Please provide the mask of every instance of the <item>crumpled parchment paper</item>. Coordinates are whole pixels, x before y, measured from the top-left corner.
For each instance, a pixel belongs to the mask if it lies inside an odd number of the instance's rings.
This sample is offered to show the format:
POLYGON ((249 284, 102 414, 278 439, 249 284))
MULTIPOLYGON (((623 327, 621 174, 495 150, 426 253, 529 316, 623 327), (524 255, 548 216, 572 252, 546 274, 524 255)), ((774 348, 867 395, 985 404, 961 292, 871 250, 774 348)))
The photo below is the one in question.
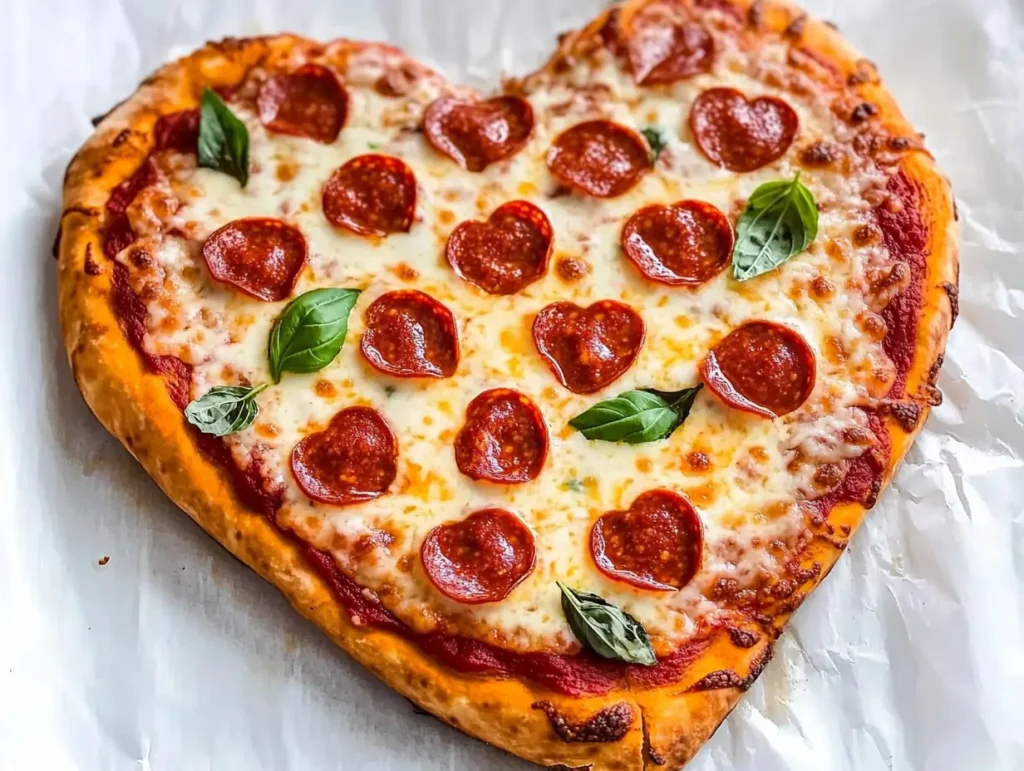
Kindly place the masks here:
MULTIPOLYGON (((49 253, 60 211, 62 169, 91 130, 89 119, 129 94, 148 71, 214 37, 289 30, 324 39, 341 36, 392 41, 458 80, 487 88, 503 72, 525 72, 551 52, 555 33, 585 21, 599 9, 602 0, 390 0, 386 2, 263 0, 149 2, 145 0, 12 0, 5 7, 0 76, 0 545, 0 769, 247 769, 525 769, 529 766, 420 715, 293 613, 283 599, 183 516, 91 416, 73 384, 56 324, 56 265, 49 253)), ((832 21, 873 60, 953 182, 962 224, 961 310, 939 383, 945 396, 895 480, 831 575, 798 614, 769 668, 691 766, 691 770, 1020 771, 1024 763, 1024 373, 1024 5, 1020 0, 806 0, 807 9, 832 21)))

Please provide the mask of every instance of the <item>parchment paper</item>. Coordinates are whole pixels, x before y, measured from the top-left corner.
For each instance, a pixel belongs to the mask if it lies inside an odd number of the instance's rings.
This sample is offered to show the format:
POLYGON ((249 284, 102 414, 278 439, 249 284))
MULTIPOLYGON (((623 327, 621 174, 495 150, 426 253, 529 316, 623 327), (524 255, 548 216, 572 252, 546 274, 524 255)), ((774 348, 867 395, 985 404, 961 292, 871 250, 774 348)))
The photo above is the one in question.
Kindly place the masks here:
MULTIPOLYGON (((426 718, 333 647, 273 590, 231 557, 173 506, 89 412, 72 383, 56 321, 56 264, 51 257, 64 166, 91 129, 89 119, 129 94, 148 71, 213 37, 290 30, 325 39, 341 35, 391 41, 458 79, 486 87, 503 71, 522 72, 543 60, 557 32, 588 19, 601 0, 408 0, 402 1, 202 0, 7 0, 0 58, 0 531, 0 769, 27 769, 247 769, 525 769, 529 766, 426 718)), ((1024 460, 1024 50, 1023 0, 807 0, 808 10, 835 21, 850 40, 876 62, 901 104, 953 181, 963 232, 961 311, 939 383, 945 396, 898 475, 837 567, 799 613, 766 672, 690 767, 695 771, 853 770, 1018 771, 1024 768, 1024 460)))

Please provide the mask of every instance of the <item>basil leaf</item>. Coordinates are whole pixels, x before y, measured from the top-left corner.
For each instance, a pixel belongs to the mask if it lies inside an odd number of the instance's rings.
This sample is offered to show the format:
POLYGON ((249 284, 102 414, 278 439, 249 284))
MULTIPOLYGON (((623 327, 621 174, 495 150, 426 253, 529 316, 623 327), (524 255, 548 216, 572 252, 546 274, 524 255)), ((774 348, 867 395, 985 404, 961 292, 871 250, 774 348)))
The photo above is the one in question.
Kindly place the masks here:
POLYGON ((775 181, 762 184, 752 194, 737 224, 736 241, 733 252, 733 273, 737 280, 746 281, 777 268, 793 256, 806 250, 816 237, 818 226, 818 211, 812 193, 800 182, 799 173, 790 181, 775 181))
POLYGON ((561 603, 564 615, 575 637, 586 647, 602 657, 648 666, 656 665, 657 660, 645 629, 634 617, 595 594, 571 589, 560 582, 556 582, 561 592, 561 603))
POLYGON ((243 430, 253 423, 258 414, 259 410, 255 397, 266 388, 266 383, 255 387, 237 386, 216 386, 207 391, 203 396, 189 403, 185 409, 184 413, 188 422, 202 432, 218 436, 223 436, 243 430))
POLYGON ((587 439, 635 444, 655 441, 669 437, 685 420, 702 385, 676 392, 662 392, 643 390, 627 391, 614 398, 600 402, 569 421, 569 425, 582 433, 587 439))
POLYGON ((342 288, 321 288, 304 293, 288 304, 271 331, 268 349, 270 372, 274 383, 280 382, 282 372, 308 373, 320 370, 332 361, 342 349, 348 328, 348 318, 361 290, 342 288))
POLYGON ((647 127, 642 130, 641 133, 647 141, 650 147, 652 164, 656 162, 664 148, 667 146, 667 141, 661 131, 656 127, 647 127))
POLYGON ((203 91, 200 109, 200 120, 197 150, 199 166, 210 168, 227 174, 237 179, 242 187, 246 186, 249 173, 249 135, 246 127, 214 91, 208 88, 203 91))

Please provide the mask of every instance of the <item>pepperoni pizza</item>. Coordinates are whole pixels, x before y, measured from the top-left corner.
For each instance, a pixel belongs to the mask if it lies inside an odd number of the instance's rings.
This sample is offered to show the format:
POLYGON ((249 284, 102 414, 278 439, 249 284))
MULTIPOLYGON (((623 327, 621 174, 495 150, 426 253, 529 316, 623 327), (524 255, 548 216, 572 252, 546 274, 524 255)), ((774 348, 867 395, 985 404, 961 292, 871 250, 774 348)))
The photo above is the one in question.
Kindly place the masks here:
POLYGON ((934 385, 957 302, 957 241, 949 186, 866 60, 852 52, 833 29, 782 3, 741 0, 629 0, 565 37, 546 66, 489 97, 455 86, 390 46, 341 40, 323 44, 292 36, 224 40, 164 67, 106 117, 69 166, 59 241, 61 322, 75 379, 92 409, 175 501, 219 541, 281 590, 298 610, 388 684, 452 726, 540 764, 615 770, 680 765, 691 757, 759 674, 787 620, 832 566, 940 396, 934 385))

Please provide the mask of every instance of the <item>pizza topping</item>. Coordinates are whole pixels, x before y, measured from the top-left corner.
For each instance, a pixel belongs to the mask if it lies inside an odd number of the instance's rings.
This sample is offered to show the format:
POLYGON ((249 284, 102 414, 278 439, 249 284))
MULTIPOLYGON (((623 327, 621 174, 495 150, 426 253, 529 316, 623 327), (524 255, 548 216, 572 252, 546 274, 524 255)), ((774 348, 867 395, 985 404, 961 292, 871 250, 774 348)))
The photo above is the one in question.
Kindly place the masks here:
POLYGON ((442 524, 429 532, 421 548, 421 561, 428 578, 447 597, 463 604, 480 604, 503 600, 533 569, 535 561, 534 538, 529 529, 513 513, 497 508, 488 508, 474 512, 461 521, 442 524))
POLYGON ((459 360, 458 334, 453 316, 445 306, 429 295, 416 290, 398 290, 381 295, 367 309, 365 315, 366 328, 361 341, 362 354, 370 364, 383 373, 397 377, 417 377, 446 378, 454 374, 459 360))
POLYGON ((288 304, 272 328, 268 346, 269 367, 273 382, 278 383, 283 372, 308 373, 319 371, 329 364, 342 349, 347 332, 349 315, 361 291, 347 288, 320 288, 306 292, 288 304))
POLYGON ((500 388, 484 392, 473 399, 467 407, 465 423, 455 438, 454 447, 457 466, 462 473, 473 479, 505 484, 523 483, 537 478, 543 467, 548 449, 548 433, 540 411, 529 398, 515 390, 500 388))
POLYGON ((592 556, 598 568, 609 577, 645 589, 669 591, 680 589, 689 583, 700 569, 703 550, 703 528, 699 517, 687 500, 675 492, 663 489, 645 492, 636 498, 628 510, 606 512, 592 526, 590 544, 592 556))
POLYGON ((652 166, 649 150, 644 140, 635 132, 619 124, 605 120, 592 120, 575 125, 559 135, 547 153, 547 165, 551 173, 562 183, 584 194, 600 198, 619 197, 636 185, 652 166))
POLYGON ((408 232, 412 225, 416 202, 416 179, 410 168, 402 161, 395 157, 376 154, 369 154, 352 158, 334 172, 323 189, 322 205, 325 216, 335 226, 347 229, 359 235, 384 237, 390 233, 408 232))
POLYGON ((561 605, 568 624, 573 634, 585 648, 603 657, 646 666, 652 666, 658 663, 646 630, 635 618, 598 595, 570 588, 560 582, 555 582, 561 591, 561 605))
POLYGON ((189 403, 184 411, 186 419, 201 432, 217 436, 224 436, 243 430, 253 423, 259 412, 255 397, 266 388, 266 383, 255 387, 245 386, 214 386, 200 398, 189 403))
POLYGON ((626 372, 636 358, 645 338, 645 326, 643 320, 632 308, 616 301, 604 300, 582 308, 570 302, 562 301, 548 305, 536 315, 533 325, 533 336, 537 350, 560 383, 574 393, 583 394, 593 393, 610 384, 626 372))
POLYGON ((628 391, 612 399, 604 400, 569 421, 569 425, 582 433, 587 439, 635 444, 655 441, 669 437, 687 418, 702 384, 675 392, 662 392, 643 390, 628 391))
POLYGON ((813 195, 800 181, 798 173, 792 181, 775 181, 761 184, 750 197, 738 221, 736 242, 733 254, 733 274, 738 281, 746 281, 775 269, 792 257, 806 250, 817 236, 818 224, 818 211, 813 195))
POLYGON ((200 120, 200 109, 189 109, 160 116, 154 127, 154 151, 175 150, 181 152, 197 152, 200 120))
POLYGON ((648 144, 650 148, 651 158, 652 165, 656 163, 662 152, 668 144, 664 134, 659 128, 651 126, 643 129, 641 133, 648 144))
POLYGON ((599 743, 618 742, 627 735, 634 722, 634 712, 631 706, 625 701, 611 705, 600 710, 585 721, 573 722, 567 719, 549 700, 532 703, 532 708, 541 710, 545 713, 554 732, 563 742, 570 743, 576 742, 599 743))
POLYGON ((704 91, 693 103, 689 118, 690 129, 699 148, 709 160, 734 172, 751 172, 772 163, 785 153, 796 135, 799 121, 796 112, 785 102, 775 97, 763 96, 749 101, 740 91, 730 88, 716 87, 704 91))
POLYGON ((461 223, 452 233, 446 247, 446 258, 459 276, 491 294, 506 295, 516 293, 545 274, 551 249, 553 233, 551 225, 543 211, 527 201, 512 201, 501 206, 492 213, 486 222, 470 221, 461 223))
POLYGON ((293 226, 276 219, 266 218, 245 218, 228 223, 209 236, 202 247, 202 254, 211 275, 217 281, 229 284, 252 297, 269 302, 284 300, 290 293, 307 258, 307 243, 301 232, 293 226))
POLYGON ((701 367, 702 376, 709 389, 731 407, 772 419, 793 412, 805 402, 814 388, 816 373, 815 356, 808 343, 796 332, 786 326, 766 321, 751 321, 734 330, 710 350, 701 367))
POLYGON ((337 413, 324 430, 306 437, 296 445, 291 455, 291 468, 296 481, 304 493, 314 500, 341 506, 359 503, 374 499, 386 492, 396 477, 396 463, 398 455, 398 445, 390 426, 375 409, 358 406, 344 409, 337 413))
POLYGON ((644 276, 652 281, 674 286, 696 286, 708 281, 720 272, 728 262, 733 248, 733 233, 726 216, 716 207, 702 201, 688 200, 668 206, 658 204, 645 206, 630 217, 621 232, 621 244, 623 251, 644 276))
POLYGON ((219 171, 237 179, 242 187, 246 186, 249 174, 249 136, 247 127, 230 109, 214 91, 208 88, 203 91, 200 108, 200 118, 197 145, 198 165, 219 171))
POLYGON ((714 60, 715 50, 714 42, 709 32, 700 24, 693 22, 666 24, 659 19, 644 20, 642 16, 633 23, 637 28, 629 39, 627 53, 634 80, 641 85, 652 85, 667 84, 710 71, 714 60))
POLYGON ((276 75, 263 82, 257 96, 257 107, 260 120, 267 129, 274 132, 305 137, 327 144, 335 140, 346 120, 348 104, 348 95, 332 71, 318 64, 305 64, 289 74, 276 75))
POLYGON ((534 120, 532 109, 528 101, 519 96, 505 95, 482 101, 474 101, 453 96, 444 96, 434 101, 424 113, 423 128, 427 139, 434 148, 453 159, 462 167, 472 172, 479 172, 491 164, 514 155, 526 144, 533 130, 534 120))

